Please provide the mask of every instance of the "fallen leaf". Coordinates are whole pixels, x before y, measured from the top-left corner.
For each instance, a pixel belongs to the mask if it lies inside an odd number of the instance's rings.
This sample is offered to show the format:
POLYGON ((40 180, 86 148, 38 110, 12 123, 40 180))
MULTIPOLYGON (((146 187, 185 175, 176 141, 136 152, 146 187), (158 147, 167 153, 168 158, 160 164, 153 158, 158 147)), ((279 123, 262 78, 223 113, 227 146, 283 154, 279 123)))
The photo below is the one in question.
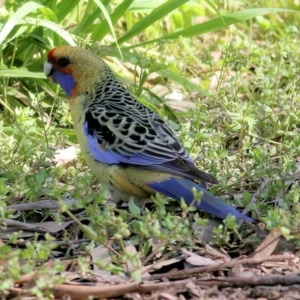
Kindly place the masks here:
POLYGON ((63 266, 65 271, 69 270, 76 271, 77 263, 78 262, 77 258, 73 258, 75 259, 64 259, 54 260, 50 260, 44 263, 43 266, 44 267, 47 269, 52 269, 56 261, 59 261, 61 267, 62 266, 63 266))
POLYGON ((222 258, 222 260, 227 262, 231 260, 230 256, 226 253, 222 252, 219 251, 207 244, 205 244, 205 253, 213 257, 218 258, 222 258))
POLYGON ((50 221, 48 222, 34 223, 30 223, 30 225, 35 226, 38 228, 42 228, 43 229, 49 233, 55 233, 60 231, 64 229, 69 226, 69 225, 74 223, 74 221, 58 222, 54 221, 50 221))
POLYGON ((165 96, 164 98, 167 102, 169 105, 169 101, 182 101, 183 99, 183 95, 180 91, 176 90, 173 90, 172 92, 166 95, 165 96))
POLYGON ((178 257, 174 258, 157 262, 153 264, 149 265, 143 268, 146 270, 150 272, 152 272, 161 269, 163 267, 170 266, 179 262, 183 260, 183 257, 178 257))
POLYGON ((7 228, 2 230, 1 233, 2 238, 6 240, 6 239, 10 239, 9 238, 12 234, 16 234, 17 232, 18 238, 22 238, 21 239, 34 237, 36 233, 34 232, 23 231, 18 228, 10 227, 12 228, 7 228))
POLYGON ((193 102, 188 101, 172 100, 168 100, 167 103, 171 108, 182 112, 186 112, 190 110, 190 109, 194 109, 196 108, 196 104, 193 102))
POLYGON ((217 259, 213 260, 209 258, 198 255, 192 252, 185 249, 182 249, 182 252, 187 256, 186 261, 187 262, 193 266, 213 266, 218 265, 224 261, 219 259, 217 259))
POLYGON ((272 254, 276 247, 279 241, 282 234, 280 229, 274 228, 276 229, 272 229, 271 231, 262 242, 256 249, 249 257, 263 259, 263 258, 267 258, 272 254))
POLYGON ((209 219, 208 219, 206 224, 203 226, 201 226, 195 222, 193 223, 192 227, 194 231, 199 231, 198 239, 202 242, 210 243, 210 242, 214 241, 214 234, 213 232, 214 228, 219 226, 222 222, 221 220, 209 219))
POLYGON ((107 265, 111 263, 112 262, 109 250, 107 249, 109 248, 104 245, 100 245, 92 250, 90 253, 92 262, 93 264, 94 275, 95 275, 100 278, 98 279, 101 281, 105 280, 106 281, 116 281, 121 282, 119 281, 124 281, 124 277, 113 275, 110 271, 102 270, 97 266, 97 262, 100 258, 101 259, 103 263, 107 265))
POLYGON ((78 156, 77 155, 78 149, 73 146, 60 150, 58 150, 55 152, 54 159, 55 165, 56 167, 61 166, 65 166, 70 165, 76 160, 78 156))

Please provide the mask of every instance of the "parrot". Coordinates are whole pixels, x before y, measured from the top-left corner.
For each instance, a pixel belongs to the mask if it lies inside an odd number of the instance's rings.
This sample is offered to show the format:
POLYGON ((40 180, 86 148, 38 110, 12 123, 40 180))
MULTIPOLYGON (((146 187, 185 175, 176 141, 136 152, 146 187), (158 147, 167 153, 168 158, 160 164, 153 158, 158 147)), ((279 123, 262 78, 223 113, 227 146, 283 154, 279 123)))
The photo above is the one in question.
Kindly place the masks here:
POLYGON ((87 164, 102 184, 107 186, 116 205, 120 205, 132 199, 137 205, 142 206, 145 201, 157 193, 178 201, 184 200, 187 205, 191 205, 223 220, 230 214, 238 220, 253 222, 251 218, 241 213, 233 207, 207 191, 207 183, 215 184, 219 182, 211 175, 198 169, 189 154, 180 143, 176 135, 158 114, 137 100, 116 77, 113 71, 99 56, 88 50, 76 46, 62 45, 54 48, 47 53, 47 58, 44 65, 44 72, 47 78, 60 85, 68 98, 71 116, 79 145, 87 164), (200 202, 195 200, 195 190, 200 196, 200 202))

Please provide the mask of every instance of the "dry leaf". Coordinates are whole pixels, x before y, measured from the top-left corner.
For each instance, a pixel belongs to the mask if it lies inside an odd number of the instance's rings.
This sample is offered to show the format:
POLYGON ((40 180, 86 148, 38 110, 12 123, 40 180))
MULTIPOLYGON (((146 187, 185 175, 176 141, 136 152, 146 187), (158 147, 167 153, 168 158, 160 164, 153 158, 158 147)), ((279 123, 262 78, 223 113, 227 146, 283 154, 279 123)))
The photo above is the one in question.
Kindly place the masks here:
POLYGON ((60 150, 58 150, 55 152, 54 159, 56 167, 64 165, 70 165, 77 159, 77 155, 78 149, 73 146, 60 150))
POLYGON ((119 282, 124 280, 124 277, 113 275, 108 271, 99 269, 99 268, 96 263, 100 258, 107 265, 112 262, 108 247, 104 246, 105 245, 100 245, 92 250, 90 253, 93 264, 94 273, 98 278, 99 276, 99 281, 104 281, 102 280, 109 281, 117 281, 119 282))
POLYGON ((35 232, 24 231, 24 230, 22 231, 18 228, 10 227, 12 228, 3 229, 1 232, 1 237, 6 240, 7 238, 8 240, 12 233, 13 234, 17 233, 18 234, 18 238, 24 239, 26 238, 30 238, 35 236, 35 232))
MULTIPOLYGON (((59 259, 58 261, 60 262, 60 266, 64 266, 64 270, 66 271, 69 270, 76 271, 77 263, 77 258, 73 258, 75 259, 59 259)), ((50 260, 46 262, 42 265, 47 269, 52 269, 53 267, 53 266, 57 260, 50 260)))
MULTIPOLYGON (((14 205, 11 205, 3 208, 6 210, 19 211, 35 210, 40 209, 57 209, 60 205, 61 204, 57 201, 53 200, 41 200, 39 201, 31 202, 27 203, 23 203, 14 205)), ((74 205, 76 204, 76 200, 72 198, 68 198, 63 200, 62 203, 69 206, 74 205)))
POLYGON ((224 252, 226 251, 222 252, 219 251, 207 244, 205 244, 205 253, 216 258, 222 258, 222 260, 227 262, 231 260, 230 256, 226 253, 224 252))
POLYGON ((182 249, 182 252, 187 256, 186 261, 187 262, 193 266, 213 266, 218 265, 223 262, 223 260, 219 260, 217 259, 213 260, 209 258, 198 255, 192 252, 185 249, 182 249))
POLYGON ((69 225, 74 223, 74 221, 59 222, 59 223, 54 221, 50 221, 48 222, 34 223, 30 223, 30 225, 35 226, 38 228, 41 228, 45 230, 46 232, 51 233, 55 233, 60 231, 64 229, 69 226, 69 225))
POLYGON ((240 265, 235 265, 230 271, 229 269, 228 275, 232 276, 247 277, 253 277, 254 275, 254 273, 250 270, 245 270, 244 266, 239 264, 240 265))
POLYGON ((166 97, 163 98, 167 101, 168 105, 170 101, 182 101, 183 99, 183 95, 180 91, 174 90, 172 92, 164 96, 166 97))
POLYGON ((75 222, 73 221, 63 222, 59 223, 54 221, 37 223, 26 223, 14 220, 8 219, 6 219, 7 228, 3 230, 2 229, 1 235, 3 239, 7 239, 10 235, 14 233, 18 233, 18 237, 21 238, 29 238, 34 236, 36 232, 41 233, 55 233, 60 231, 64 229, 71 224, 75 222))
POLYGON ((156 85, 151 88, 151 92, 155 94, 160 97, 164 97, 169 91, 169 90, 166 86, 159 84, 156 85))
POLYGON ((203 242, 210 243, 208 242, 214 241, 214 236, 213 229, 218 226, 223 223, 222 222, 221 220, 209 219, 208 219, 206 224, 203 226, 198 225, 195 221, 192 226, 192 227, 195 232, 195 230, 199 231, 198 239, 203 242))
POLYGON ((265 258, 269 257, 272 254, 276 247, 280 239, 281 235, 281 230, 276 228, 274 229, 271 230, 271 231, 258 247, 256 249, 249 257, 262 259, 265 258))
POLYGON ((160 261, 153 264, 149 265, 143 268, 146 270, 150 272, 152 272, 161 269, 161 268, 166 266, 170 266, 179 262, 182 261, 183 258, 181 257, 178 257, 174 258, 167 260, 160 261))
POLYGON ((78 273, 70 272, 65 272, 62 274, 66 275, 64 277, 64 283, 70 284, 73 285, 80 286, 84 284, 85 283, 90 283, 87 280, 87 278, 85 278, 78 273))

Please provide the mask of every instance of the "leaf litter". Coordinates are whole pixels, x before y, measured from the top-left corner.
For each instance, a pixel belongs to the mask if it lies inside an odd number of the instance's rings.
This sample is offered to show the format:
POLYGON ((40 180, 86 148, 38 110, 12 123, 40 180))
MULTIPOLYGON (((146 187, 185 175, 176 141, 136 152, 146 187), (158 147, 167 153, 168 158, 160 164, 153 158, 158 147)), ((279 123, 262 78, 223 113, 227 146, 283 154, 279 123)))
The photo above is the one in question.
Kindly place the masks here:
MULTIPOLYGON (((97 263, 99 259, 107 265, 111 263, 111 248, 107 245, 100 245, 96 247, 86 256, 90 261, 90 269, 87 273, 83 273, 78 266, 79 244, 88 240, 77 238, 73 241, 65 242, 59 239, 60 233, 74 226, 74 221, 27 223, 6 219, 6 227, 3 231, 0 247, 4 247, 8 241, 7 236, 14 232, 22 232, 21 239, 29 239, 37 235, 52 234, 56 247, 53 251, 61 252, 61 256, 57 258, 53 257, 28 274, 22 276, 15 282, 14 289, 6 292, 5 297, 17 297, 21 299, 33 299, 31 291, 37 280, 41 278, 41 270, 51 269, 55 261, 59 260, 62 270, 60 276, 64 280, 59 284, 55 284, 46 288, 54 295, 55 299, 85 299, 89 297, 100 298, 147 299, 264 299, 296 299, 297 291, 300 287, 300 272, 299 253, 284 252, 280 254, 276 253, 278 246, 283 238, 281 229, 274 229, 266 235, 253 252, 247 256, 242 254, 234 258, 223 249, 215 248, 204 242, 202 247, 194 251, 183 248, 173 258, 165 259, 157 252, 155 257, 160 257, 157 262, 149 262, 144 266, 141 260, 138 268, 129 262, 125 262, 126 275, 117 275, 100 268, 97 263), (132 272, 140 273, 140 280, 136 282, 132 281, 132 272), (67 257, 64 253, 69 247, 73 247, 73 257, 67 257)), ((57 202, 52 200, 41 200, 36 202, 10 205, 5 208, 15 212, 36 209, 42 209, 57 210, 59 206, 57 202)), ((136 247, 128 240, 125 244, 127 253, 137 255, 136 247)), ((64 199, 64 204, 73 206, 75 199, 64 199)), ((209 225, 208 230, 210 237, 212 237, 212 230, 209 225)), ((0 265, 5 266, 6 260, 0 260, 0 265)), ((214 225, 219 225, 218 220, 212 220, 214 225)))

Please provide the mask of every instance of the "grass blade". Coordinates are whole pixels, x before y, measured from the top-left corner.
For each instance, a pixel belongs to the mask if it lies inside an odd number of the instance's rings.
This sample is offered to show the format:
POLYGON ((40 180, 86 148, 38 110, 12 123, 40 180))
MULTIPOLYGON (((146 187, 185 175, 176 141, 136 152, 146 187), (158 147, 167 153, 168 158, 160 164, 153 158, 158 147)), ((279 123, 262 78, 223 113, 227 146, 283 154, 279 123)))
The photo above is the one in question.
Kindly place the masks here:
POLYGON ((9 69, 5 70, 0 70, 0 77, 19 78, 35 78, 44 79, 46 78, 44 73, 42 72, 31 72, 27 70, 17 69, 9 69))
POLYGON ((187 0, 170 0, 156 8, 147 16, 143 18, 139 21, 128 31, 121 37, 116 41, 120 44, 121 44, 141 32, 146 28, 153 24, 156 21, 162 18, 177 8, 181 6, 185 3, 189 1, 187 0))
POLYGON ((56 16, 59 22, 60 22, 69 14, 70 14, 73 9, 79 4, 80 0, 75 0, 71 1, 61 1, 57 4, 56 9, 56 16))
MULTIPOLYGON (((106 9, 102 3, 98 0, 94 0, 94 2, 98 5, 102 12, 110 28, 112 34, 115 40, 117 40, 114 29, 111 19, 106 9)), ((122 58, 122 54, 117 41, 117 46, 121 56, 122 58)))
POLYGON ((206 96, 208 95, 207 91, 192 83, 178 74, 175 73, 170 70, 166 69, 162 69, 162 70, 155 71, 160 74, 160 75, 169 79, 172 81, 176 82, 183 86, 184 88, 188 90, 192 90, 206 96))
POLYGON ((16 25, 17 25, 20 20, 33 11, 43 7, 42 5, 33 2, 29 2, 27 3, 26 3, 15 12, 9 19, 4 26, 0 33, 0 44, 2 45, 5 39, 14 27, 16 25))
MULTIPOLYGON (((68 43, 73 46, 76 46, 76 44, 71 34, 64 30, 62 27, 51 21, 43 19, 39 19, 28 17, 26 18, 26 22, 35 25, 33 24, 38 24, 41 26, 49 29, 56 33, 60 36, 68 43)), ((50 45, 53 46, 55 45, 50 45)))
MULTIPOLYGON (((113 25, 122 17, 134 0, 124 0, 126 1, 122 1, 120 5, 117 6, 112 14, 110 15, 111 21, 113 25)), ((98 25, 95 29, 92 34, 92 39, 95 40, 102 40, 105 35, 109 32, 109 25, 107 19, 106 19, 98 25)))
POLYGON ((211 8, 212 8, 212 10, 216 12, 217 16, 218 14, 221 19, 222 17, 222 16, 220 12, 214 3, 213 4, 210 0, 206 0, 207 5, 211 8))
POLYGON ((279 8, 255 8, 257 9, 252 9, 234 12, 224 16, 216 18, 200 24, 195 25, 168 35, 163 36, 159 38, 148 41, 143 42, 129 47, 127 48, 133 48, 157 42, 162 42, 167 40, 176 39, 180 37, 192 37, 222 29, 227 27, 230 25, 235 24, 239 22, 248 20, 253 18, 259 16, 270 13, 287 12, 298 12, 295 10, 279 8))

